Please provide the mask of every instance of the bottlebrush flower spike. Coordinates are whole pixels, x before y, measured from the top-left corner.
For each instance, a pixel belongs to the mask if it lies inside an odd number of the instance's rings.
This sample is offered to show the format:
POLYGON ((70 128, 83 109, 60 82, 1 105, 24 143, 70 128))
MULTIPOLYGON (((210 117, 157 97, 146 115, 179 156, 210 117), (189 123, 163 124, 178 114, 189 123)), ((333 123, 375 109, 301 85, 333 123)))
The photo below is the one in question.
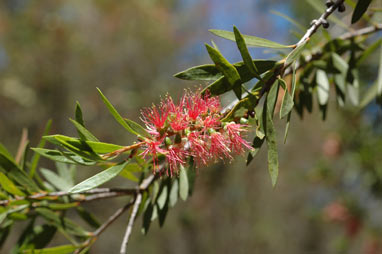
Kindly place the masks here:
POLYGON ((253 149, 243 137, 243 133, 247 131, 247 125, 232 122, 230 123, 222 122, 221 106, 218 97, 212 97, 208 94, 202 96, 199 90, 195 92, 187 91, 178 104, 175 104, 171 97, 166 97, 161 103, 159 107, 155 106, 142 110, 142 119, 146 126, 147 130, 151 135, 151 138, 146 138, 143 142, 143 151, 140 156, 146 157, 151 154, 154 166, 154 173, 158 160, 158 154, 164 155, 167 166, 167 174, 171 176, 179 172, 179 168, 187 163, 187 159, 192 157, 196 163, 197 167, 208 165, 210 162, 222 159, 232 159, 232 153, 241 154, 247 149, 253 149))

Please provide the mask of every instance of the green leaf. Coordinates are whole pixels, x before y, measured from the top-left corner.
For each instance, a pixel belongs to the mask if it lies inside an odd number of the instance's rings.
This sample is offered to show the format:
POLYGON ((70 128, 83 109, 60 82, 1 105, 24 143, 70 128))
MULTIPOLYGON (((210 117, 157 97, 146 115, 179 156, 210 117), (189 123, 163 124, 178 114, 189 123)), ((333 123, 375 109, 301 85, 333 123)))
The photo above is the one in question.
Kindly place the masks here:
POLYGON ((379 70, 377 82, 377 103, 381 105, 382 105, 382 47, 381 45, 380 53, 379 70))
POLYGON ((196 66, 183 71, 176 74, 173 76, 175 77, 186 80, 210 81, 214 81, 222 77, 223 75, 216 67, 215 65, 207 64, 204 65, 196 66))
POLYGON ((146 138, 151 138, 151 136, 142 126, 135 122, 129 119, 127 119, 125 118, 124 120, 133 131, 134 131, 137 136, 148 137, 146 138))
MULTIPOLYGON (((294 64, 292 67, 292 88, 291 86, 292 93, 291 97, 293 101, 293 99, 295 94, 296 86, 296 69, 294 64)), ((284 136, 284 143, 285 145, 286 141, 288 134, 290 123, 291 116, 291 112, 289 112, 287 119, 287 121, 284 136)))
POLYGON ((247 48, 244 38, 238 29, 234 26, 234 32, 236 43, 244 62, 246 66, 253 76, 259 79, 261 79, 261 77, 260 77, 257 69, 247 48))
POLYGON ((305 40, 305 41, 289 53, 287 57, 286 58, 285 65, 288 66, 298 59, 305 48, 306 45, 309 40, 305 40))
POLYGON ((363 96, 363 97, 359 105, 360 110, 361 109, 365 107, 377 97, 378 87, 378 82, 376 82, 371 86, 370 86, 363 96))
POLYGON ((40 171, 47 181, 57 188, 58 190, 65 191, 69 190, 72 186, 72 184, 67 182, 67 181, 59 176, 54 172, 51 170, 43 168, 41 168, 40 171))
POLYGON ((68 254, 73 253, 77 248, 78 250, 79 246, 71 245, 64 245, 60 246, 42 249, 36 249, 24 250, 23 253, 26 254, 68 254))
POLYGON ((40 190, 39 189, 34 181, 23 171, 17 166, 14 161, 10 160, 5 156, 2 154, 0 154, 0 169, 2 168, 8 177, 15 181, 27 189, 32 192, 37 192, 40 190))
POLYGON ((325 72, 324 71, 319 69, 316 73, 317 91, 318 101, 320 105, 325 105, 328 103, 329 95, 329 90, 330 86, 328 78, 325 72))
POLYGON ((77 207, 81 204, 78 202, 73 202, 71 203, 51 203, 47 205, 48 208, 52 210, 65 210, 70 209, 76 207, 77 207))
POLYGON ((359 57, 356 63, 356 66, 360 66, 363 62, 364 63, 367 58, 381 45, 382 45, 382 38, 381 38, 368 47, 359 57))
POLYGON ((21 196, 26 196, 25 193, 24 193, 10 180, 9 179, 6 175, 1 172, 0 173, 0 184, 5 191, 14 195, 21 196))
POLYGON ((107 107, 109 111, 118 123, 124 127, 127 131, 138 136, 142 136, 142 134, 144 134, 143 137, 150 137, 150 135, 146 132, 141 132, 143 131, 137 132, 136 127, 137 129, 139 125, 130 120, 128 121, 125 120, 117 111, 114 107, 109 101, 103 94, 99 88, 97 88, 98 91, 104 103, 107 107))
POLYGON ((46 208, 36 208, 35 211, 49 222, 56 226, 58 228, 60 228, 66 232, 72 235, 83 237, 85 237, 89 236, 89 232, 86 231, 69 219, 61 216, 60 217, 59 213, 54 212, 46 208))
POLYGON ((98 142, 100 141, 89 131, 82 125, 78 122, 76 120, 70 119, 69 119, 74 125, 77 130, 77 131, 79 135, 82 140, 88 140, 98 142))
POLYGON ((80 125, 85 126, 84 123, 82 110, 79 102, 77 100, 76 102, 75 115, 75 119, 80 125))
MULTIPOLYGON (((32 158, 32 164, 30 168, 29 175, 32 179, 34 175, 38 165, 40 157, 40 155, 39 153, 35 153, 32 158)), ((48 134, 51 128, 52 120, 48 120, 48 121, 45 126, 42 137, 48 134)), ((37 147, 38 148, 42 148, 45 146, 46 140, 42 138, 41 139, 37 147)), ((32 149, 33 151, 33 148, 32 149)))
POLYGON ((294 104, 292 96, 289 93, 284 80, 279 80, 279 82, 284 83, 285 91, 282 101, 280 112, 280 119, 284 118, 286 116, 290 113, 293 108, 294 104))
POLYGON ((40 148, 31 148, 32 150, 41 155, 51 160, 58 162, 65 163, 78 164, 90 166, 88 165, 93 165, 97 162, 86 160, 79 156, 73 153, 69 152, 62 152, 55 150, 40 148))
POLYGON ((71 188, 68 192, 73 193, 77 193, 86 191, 92 189, 101 185, 109 181, 118 175, 124 168, 128 163, 129 162, 125 162, 111 167, 87 179, 71 188))
POLYGON ((306 30, 306 28, 295 20, 288 16, 284 14, 274 10, 271 10, 270 12, 275 15, 279 16, 283 18, 289 22, 294 25, 298 28, 303 32, 307 31, 306 30))
POLYGON ((247 158, 246 165, 248 166, 260 150, 261 147, 265 140, 264 138, 262 139, 256 136, 253 141, 252 146, 255 149, 250 151, 247 158))
POLYGON ((154 208, 153 204, 152 204, 150 199, 147 199, 144 209, 144 213, 142 217, 143 217, 143 223, 141 231, 143 234, 147 234, 151 224, 154 208))
POLYGON ((52 135, 48 136, 44 136, 43 138, 53 144, 58 145, 65 145, 70 144, 73 148, 88 149, 85 151, 94 152, 99 154, 103 154, 112 152, 119 149, 123 148, 123 146, 107 143, 102 142, 86 141, 81 140, 77 138, 69 137, 61 135, 52 135), (83 147, 85 143, 89 147, 83 147))
MULTIPOLYGON (((225 76, 217 69, 215 64, 208 64, 192 67, 184 71, 178 73, 174 75, 175 77, 186 80, 209 81, 215 81, 225 76)), ((271 60, 266 60, 258 59, 253 61, 253 63, 260 74, 272 69, 276 62, 277 61, 271 60)), ((254 77, 244 62, 238 62, 233 64, 239 73, 242 80, 247 80, 243 82, 248 81, 254 77)))
POLYGON ((367 10, 372 0, 358 0, 357 4, 354 11, 352 15, 351 23, 353 24, 357 22, 367 10))
POLYGON ((174 207, 177 202, 178 198, 179 187, 178 180, 176 179, 174 179, 173 183, 172 183, 170 192, 169 197, 169 205, 170 207, 174 207))
POLYGON ((156 202, 157 202, 159 209, 163 209, 166 203, 168 195, 168 188, 167 184, 164 184, 158 197, 156 202))
POLYGON ((85 207, 80 206, 76 208, 76 211, 78 214, 87 224, 96 229, 100 227, 101 224, 98 221, 95 216, 84 208, 85 207))
POLYGON ((186 170, 183 166, 181 166, 179 171, 179 194, 182 200, 186 201, 188 197, 189 191, 189 185, 188 178, 186 170))
POLYGON ((139 179, 132 173, 134 172, 138 172, 142 170, 142 168, 136 163, 131 163, 127 165, 126 166, 122 171, 121 171, 119 175, 134 182, 139 182, 139 179))
POLYGON ((11 161, 15 164, 16 164, 13 157, 12 156, 3 144, 0 143, 0 154, 1 154, 7 158, 7 159, 11 161))
POLYGON ((265 117, 264 121, 265 127, 266 140, 268 149, 268 167, 269 173, 271 178, 272 186, 275 187, 277 181, 278 175, 278 156, 276 138, 276 132, 275 128, 273 124, 273 111, 275 100, 270 92, 267 96, 264 108, 263 117, 265 117))
POLYGON ((240 80, 240 76, 238 72, 234 66, 226 60, 218 50, 214 48, 207 44, 206 43, 206 47, 209 55, 212 60, 215 64, 217 69, 226 77, 228 81, 231 85, 232 86, 236 85, 240 80))
POLYGON ((275 80, 270 89, 267 96, 267 107, 268 111, 272 117, 273 118, 274 113, 276 104, 277 102, 279 88, 280 84, 280 80, 275 80))
MULTIPOLYGON (((253 36, 245 35, 243 35, 243 37, 247 46, 259 47, 272 48, 289 48, 294 46, 289 46, 280 44, 269 40, 253 36)), ((229 31, 211 29, 210 32, 218 36, 232 41, 236 41, 234 33, 229 31)))

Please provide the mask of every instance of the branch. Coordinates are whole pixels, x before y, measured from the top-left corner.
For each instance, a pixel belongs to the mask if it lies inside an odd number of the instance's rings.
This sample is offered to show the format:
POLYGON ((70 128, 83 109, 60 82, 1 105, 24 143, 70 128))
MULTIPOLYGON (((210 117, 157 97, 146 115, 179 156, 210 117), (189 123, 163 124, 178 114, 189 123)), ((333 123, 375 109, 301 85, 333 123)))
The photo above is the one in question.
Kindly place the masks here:
POLYGON ((299 42, 297 42, 296 47, 297 47, 302 44, 312 36, 322 24, 327 24, 327 18, 341 5, 343 5, 344 1, 345 0, 337 0, 332 6, 328 7, 325 11, 320 17, 320 18, 311 22, 311 26, 306 32, 299 42))
MULTIPOLYGON (((361 36, 368 35, 382 30, 382 23, 378 24, 376 24, 372 26, 367 27, 357 30, 350 32, 345 33, 337 38, 339 39, 346 40, 361 36)), ((295 68, 297 70, 305 66, 311 62, 319 59, 323 56, 324 52, 320 51, 317 52, 306 57, 305 56, 304 62, 303 64, 297 63, 295 68)), ((292 68, 288 67, 284 72, 284 76, 290 75, 293 71, 292 68)))
POLYGON ((122 243, 120 253, 122 254, 126 254, 127 250, 127 246, 129 238, 131 234, 134 223, 135 220, 137 215, 138 209, 142 201, 142 195, 143 194, 139 193, 136 198, 135 200, 133 209, 130 217, 122 243))

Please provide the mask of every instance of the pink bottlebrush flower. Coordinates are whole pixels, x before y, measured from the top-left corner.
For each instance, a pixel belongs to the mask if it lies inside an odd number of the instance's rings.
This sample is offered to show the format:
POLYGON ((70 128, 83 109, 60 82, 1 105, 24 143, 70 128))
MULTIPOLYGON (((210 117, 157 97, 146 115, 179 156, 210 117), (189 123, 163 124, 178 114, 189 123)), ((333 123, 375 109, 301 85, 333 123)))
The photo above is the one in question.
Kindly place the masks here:
POLYGON ((240 154, 244 152, 244 148, 251 149, 249 150, 253 149, 250 144, 246 140, 242 138, 242 132, 246 132, 245 125, 233 123, 228 123, 226 126, 226 130, 227 130, 230 141, 231 142, 230 147, 236 154, 240 154))
POLYGON ((227 158, 232 159, 232 157, 229 152, 231 152, 229 147, 230 143, 230 140, 226 138, 219 132, 213 132, 210 136, 210 153, 213 158, 218 159, 222 159, 227 158))
POLYGON ((168 168, 170 171, 170 175, 173 176, 173 174, 178 172, 179 170, 180 165, 184 165, 186 163, 185 160, 186 156, 188 156, 188 153, 184 150, 178 147, 172 146, 170 146, 168 150, 166 152, 166 160, 168 164, 168 168))
POLYGON ((144 140, 144 151, 140 154, 144 157, 151 155, 155 169, 158 162, 158 154, 164 155, 167 164, 168 174, 172 175, 178 172, 180 166, 184 166, 188 158, 192 157, 198 167, 207 165, 214 160, 227 158, 232 159, 232 152, 239 154, 245 151, 245 149, 252 149, 248 142, 241 136, 246 130, 246 125, 231 123, 226 124, 221 121, 221 106, 218 97, 211 97, 208 93, 201 95, 200 90, 195 93, 187 91, 178 104, 175 104, 171 97, 167 96, 161 103, 159 107, 154 106, 146 110, 142 111, 142 118, 145 124, 147 130, 153 137, 144 140))
POLYGON ((193 132, 188 135, 189 149, 192 156, 193 156, 198 167, 203 165, 207 165, 208 163, 211 159, 211 157, 208 150, 207 144, 201 137, 200 133, 198 132, 193 132))
POLYGON ((156 141, 147 139, 145 139, 145 145, 143 145, 147 148, 141 153, 141 155, 144 159, 149 153, 152 157, 153 163, 153 171, 155 172, 156 167, 158 160, 157 154, 159 153, 164 154, 167 152, 161 148, 160 147, 164 139, 156 141))
POLYGON ((153 107, 142 110, 142 120, 145 124, 150 134, 153 133, 153 134, 164 127, 165 121, 166 121, 168 116, 168 112, 165 104, 162 103, 159 108, 159 109, 154 105, 153 107))

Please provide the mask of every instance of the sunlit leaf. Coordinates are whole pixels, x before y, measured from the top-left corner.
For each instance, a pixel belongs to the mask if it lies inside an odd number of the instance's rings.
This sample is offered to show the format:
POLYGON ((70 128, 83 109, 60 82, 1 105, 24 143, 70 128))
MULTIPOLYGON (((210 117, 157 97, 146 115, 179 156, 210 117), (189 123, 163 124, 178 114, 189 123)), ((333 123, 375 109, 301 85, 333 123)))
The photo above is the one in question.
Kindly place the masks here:
POLYGON ((100 141, 89 131, 82 125, 78 122, 76 120, 70 119, 69 119, 74 125, 82 140, 88 140, 98 142, 100 141))
POLYGON ((25 193, 22 192, 7 176, 1 172, 0 173, 0 184, 3 189, 9 193, 13 194, 14 195, 21 196, 25 196, 25 193))
POLYGON ((109 181, 118 175, 128 163, 129 162, 126 162, 113 166, 89 178, 85 180, 71 188, 68 192, 73 193, 77 193, 89 190, 99 186, 109 181))
MULTIPOLYGON (((40 156, 40 154, 39 153, 35 153, 32 158, 32 162, 29 173, 29 176, 32 177, 34 176, 35 172, 39 162, 40 156)), ((45 126, 42 137, 43 136, 48 135, 49 132, 51 127, 52 121, 53 120, 48 120, 48 121, 45 126)), ((46 140, 42 138, 41 139, 37 147, 38 148, 42 148, 45 146, 46 140)), ((32 149, 33 151, 33 148, 32 149)))
POLYGON ((186 201, 188 197, 189 191, 189 185, 188 178, 186 170, 183 166, 181 166, 179 171, 179 196, 180 196, 182 200, 186 201))
POLYGON ((40 171, 47 181, 54 186, 59 190, 65 191, 69 190, 72 186, 72 184, 67 182, 67 181, 59 176, 54 172, 51 170, 43 168, 41 168, 40 171))
POLYGON ((317 70, 316 75, 317 91, 318 101, 320 105, 326 105, 328 101, 329 97, 329 90, 330 86, 328 78, 326 74, 323 70, 317 70))
POLYGON ((41 155, 45 157, 54 161, 65 163, 77 164, 88 165, 93 165, 97 162, 86 160, 79 156, 73 153, 69 152, 61 152, 56 150, 40 148, 31 148, 32 150, 41 155))
POLYGON ((60 246, 42 249, 37 249, 25 250, 21 253, 28 254, 68 254, 73 253, 77 248, 78 250, 79 246, 71 245, 64 245, 60 246))
MULTIPOLYGON (((243 35, 243 37, 247 46, 259 47, 272 48, 289 48, 294 46, 283 45, 266 39, 265 39, 258 37, 247 35, 243 35)), ((229 31, 211 29, 210 32, 218 36, 232 41, 236 41, 234 33, 229 31)))
POLYGON ((238 29, 234 26, 234 33, 236 42, 239 50, 244 62, 248 69, 256 78, 260 79, 260 77, 256 66, 253 62, 252 57, 251 57, 246 45, 245 42, 244 38, 238 29))
POLYGON ((307 44, 308 40, 305 40, 305 41, 288 54, 287 59, 286 57, 285 65, 288 66, 298 59, 305 48, 306 44, 307 44))
POLYGON ((109 101, 103 94, 100 89, 97 88, 98 91, 103 101, 109 110, 109 111, 118 123, 123 126, 126 130, 133 134, 138 135, 136 136, 150 137, 150 136, 146 131, 142 131, 143 127, 139 128, 140 125, 130 120, 126 121, 117 111, 114 107, 109 101))

